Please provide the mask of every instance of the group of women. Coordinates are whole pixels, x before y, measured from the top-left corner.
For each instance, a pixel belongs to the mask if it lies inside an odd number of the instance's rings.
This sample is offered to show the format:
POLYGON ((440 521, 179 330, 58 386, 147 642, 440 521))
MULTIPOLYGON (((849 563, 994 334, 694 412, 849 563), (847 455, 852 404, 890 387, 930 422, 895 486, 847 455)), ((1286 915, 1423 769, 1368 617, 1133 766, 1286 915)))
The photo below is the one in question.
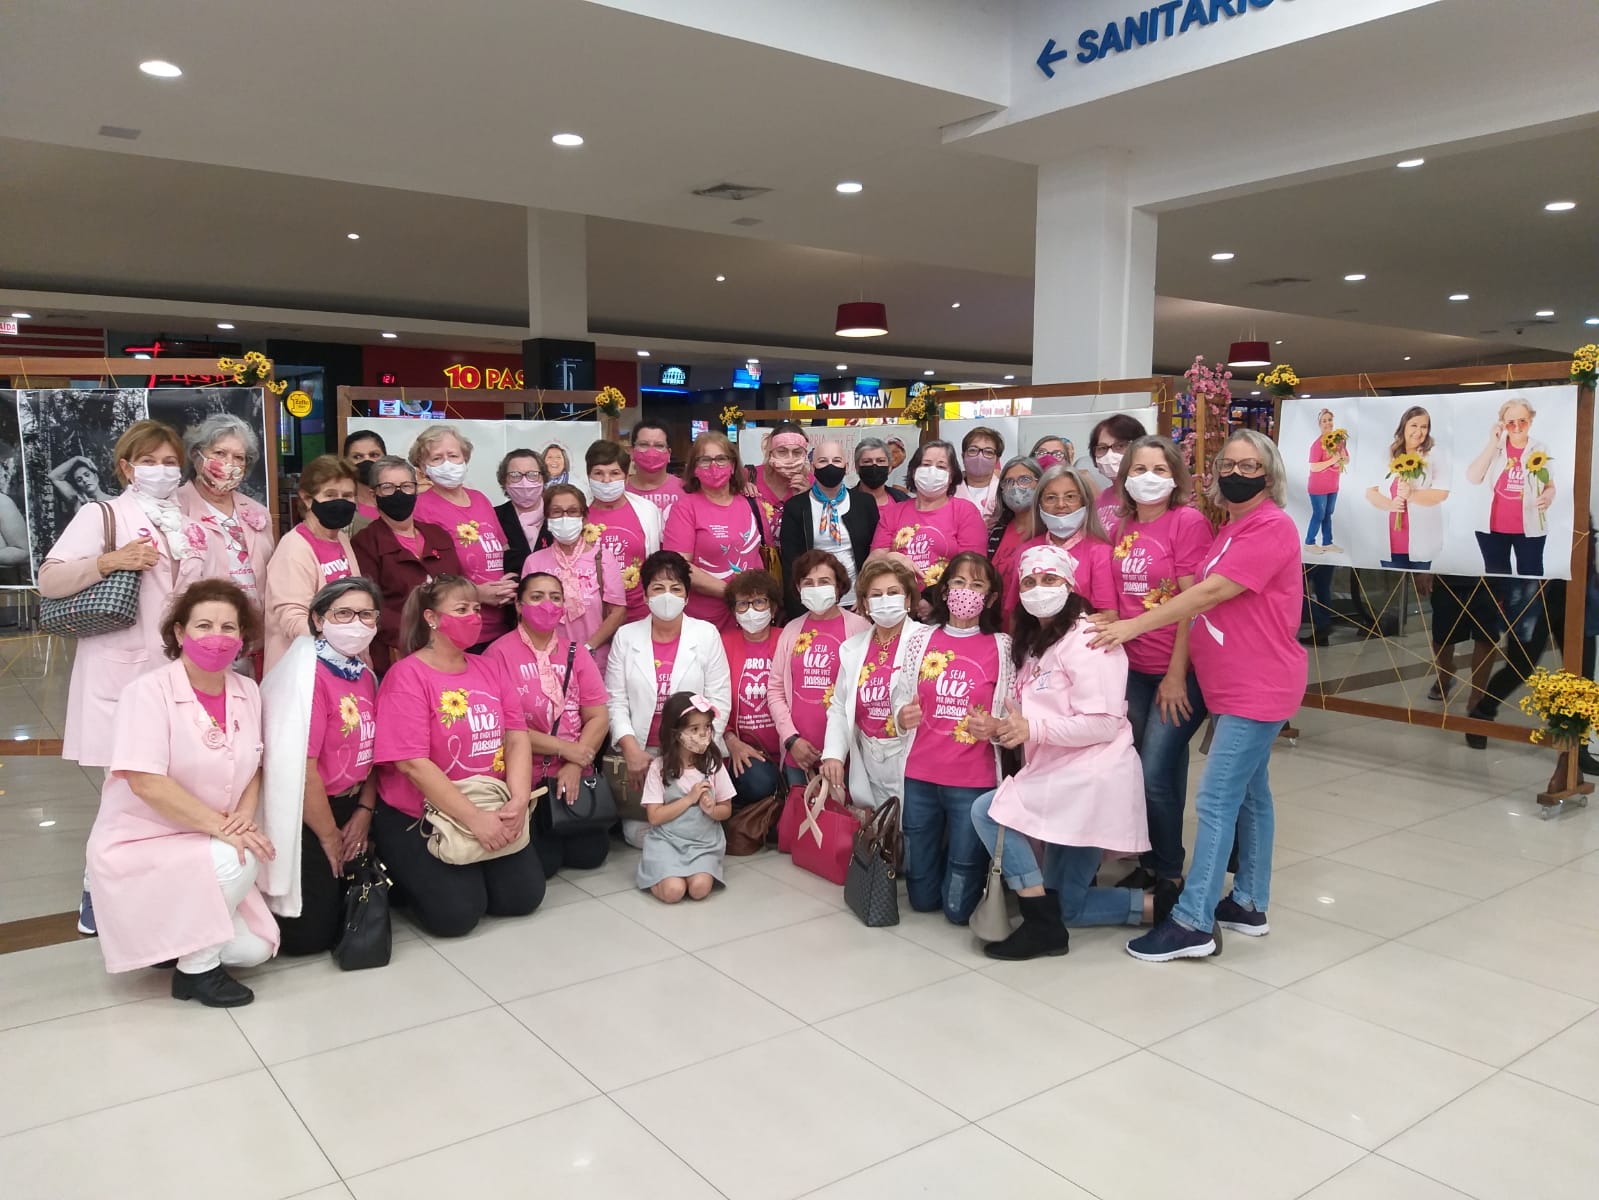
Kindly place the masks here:
POLYGON ((1272 846, 1268 751, 1303 687, 1298 570, 1276 448, 1252 432, 1235 435, 1216 464, 1216 501, 1230 514, 1217 537, 1194 505, 1188 471, 1170 443, 1104 421, 1090 449, 1104 489, 1057 438, 1009 461, 996 431, 919 445, 909 460, 910 495, 888 487, 889 447, 867 438, 852 453, 858 486, 843 486, 851 455, 825 437, 791 463, 795 425, 772 431, 768 463, 750 479, 726 436, 708 432, 694 441, 681 482, 666 473, 666 429, 641 422, 627 447, 599 441, 586 452, 587 489, 553 480, 543 455, 515 450, 499 464, 503 505, 465 485, 472 443, 451 425, 429 426, 401 459, 368 432, 305 467, 297 483, 299 522, 274 546, 264 510, 235 491, 260 449, 243 424, 218 416, 187 434, 144 420, 121 438, 110 551, 96 510, 76 517, 39 572, 44 595, 68 597, 119 571, 139 573, 139 614, 131 629, 81 639, 74 666, 64 756, 108 771, 91 843, 81 923, 99 931, 109 970, 175 965, 172 994, 214 1005, 248 1004, 252 994, 227 969, 330 947, 340 928, 341 877, 356 858, 375 847, 420 926, 437 936, 462 936, 485 915, 524 915, 539 907, 549 874, 603 863, 611 834, 588 826, 565 836, 549 813, 617 786, 644 804, 622 833, 645 850, 637 881, 665 902, 701 899, 720 883, 721 821, 734 808, 777 794, 791 804, 817 774, 861 807, 902 800, 908 902, 964 924, 980 898, 992 855, 1020 899, 1023 925, 988 951, 1000 958, 1065 952, 1067 924, 1154 924, 1129 950, 1152 960, 1220 952, 1216 925, 1264 933, 1272 846), (1218 723, 1200 799, 1200 836, 1185 885, 1182 822, 1189 738, 1208 710, 1218 723), (1095 884, 1103 855, 1143 855, 1138 869, 1111 888, 1095 884), (1235 838, 1239 863, 1231 895, 1220 895, 1235 838), (778 550, 783 583, 765 568, 767 549, 778 550))

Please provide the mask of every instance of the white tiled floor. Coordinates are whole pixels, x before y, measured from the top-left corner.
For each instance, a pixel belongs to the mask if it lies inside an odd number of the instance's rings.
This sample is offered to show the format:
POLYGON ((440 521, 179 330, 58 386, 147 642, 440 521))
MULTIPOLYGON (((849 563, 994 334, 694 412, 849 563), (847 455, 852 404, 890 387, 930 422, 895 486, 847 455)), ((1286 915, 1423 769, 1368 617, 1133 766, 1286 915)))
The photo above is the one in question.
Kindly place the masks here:
MULTIPOLYGON (((1230 937, 1219 960, 1148 967, 1124 955, 1125 928, 1076 931, 1068 958, 996 965, 938 915, 908 913, 894 930, 865 930, 842 908, 840 891, 771 854, 731 865, 728 888, 703 905, 668 910, 632 889, 635 853, 619 847, 602 871, 562 876, 542 912, 451 942, 422 938, 401 918, 393 963, 384 971, 341 975, 327 960, 275 963, 254 974, 257 1003, 226 1014, 170 1002, 162 972, 106 977, 92 941, 0 957, 0 1191, 25 1198, 171 1196, 209 1170, 229 1196, 375 1200, 442 1195, 754 1200, 1004 1196, 1029 1199, 1408 1200, 1593 1197, 1599 1159, 1599 806, 1542 822, 1531 809, 1548 757, 1502 744, 1475 753, 1450 736, 1307 712, 1301 742, 1274 755, 1281 833, 1269 938, 1230 937)), ((50 760, 6 759, 0 777, 0 914, 68 908, 94 796, 83 772, 50 760)))

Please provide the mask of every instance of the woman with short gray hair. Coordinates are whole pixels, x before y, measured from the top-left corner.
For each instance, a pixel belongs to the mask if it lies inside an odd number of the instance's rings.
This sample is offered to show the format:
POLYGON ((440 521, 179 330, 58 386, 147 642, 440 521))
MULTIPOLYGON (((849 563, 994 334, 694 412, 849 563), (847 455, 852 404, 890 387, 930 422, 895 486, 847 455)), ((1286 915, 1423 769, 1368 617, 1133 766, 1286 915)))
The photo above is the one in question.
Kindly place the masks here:
POLYGON ((225 412, 212 414, 183 434, 188 481, 180 487, 175 497, 185 518, 199 526, 205 535, 204 576, 229 580, 240 587, 259 606, 267 568, 274 546, 270 515, 264 505, 237 490, 261 457, 258 435, 239 417, 225 412))
POLYGON ((908 499, 908 494, 898 488, 888 486, 887 482, 891 469, 888 445, 883 439, 874 436, 859 439, 855 445, 853 459, 861 490, 872 496, 881 509, 908 499))

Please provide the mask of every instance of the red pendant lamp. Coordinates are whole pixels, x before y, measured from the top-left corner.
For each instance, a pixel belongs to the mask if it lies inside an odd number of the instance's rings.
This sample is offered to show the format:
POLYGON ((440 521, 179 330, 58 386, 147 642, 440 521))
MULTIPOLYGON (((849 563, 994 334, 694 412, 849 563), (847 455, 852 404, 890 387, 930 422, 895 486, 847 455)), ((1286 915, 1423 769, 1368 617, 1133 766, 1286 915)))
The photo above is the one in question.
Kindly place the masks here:
POLYGON ((1227 359, 1227 366, 1235 368, 1267 367, 1271 365, 1271 348, 1266 341, 1241 341, 1230 344, 1227 359))
POLYGON ((838 305, 835 326, 835 334, 842 337, 861 338, 887 335, 888 331, 885 304, 861 300, 838 305))

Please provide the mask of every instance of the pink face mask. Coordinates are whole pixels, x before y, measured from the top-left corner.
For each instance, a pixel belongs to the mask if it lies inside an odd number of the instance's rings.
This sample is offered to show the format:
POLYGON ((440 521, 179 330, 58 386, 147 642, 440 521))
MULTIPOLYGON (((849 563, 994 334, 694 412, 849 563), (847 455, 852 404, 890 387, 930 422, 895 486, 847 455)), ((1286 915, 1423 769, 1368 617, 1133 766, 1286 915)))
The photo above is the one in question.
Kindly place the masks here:
POLYGON ((969 620, 978 617, 983 610, 986 598, 984 593, 965 587, 950 587, 946 597, 947 605, 952 618, 960 620, 969 620))
POLYGON ((1037 455, 1037 461, 1043 469, 1047 470, 1056 465, 1062 461, 1057 455, 1050 453, 1045 453, 1037 455))
POLYGON ((632 457, 639 468, 645 472, 652 474, 666 469, 670 461, 670 451, 664 448, 646 447, 637 447, 632 452, 632 457))
POLYGON ((236 660, 243 646, 242 638, 221 634, 213 634, 196 638, 185 635, 182 642, 183 653, 202 671, 211 672, 224 670, 236 660))
POLYGON ((515 505, 521 508, 529 508, 538 504, 543 494, 544 486, 540 480, 523 480, 507 484, 506 492, 515 505))
POLYGON ((482 619, 480 612, 465 615, 449 614, 439 614, 437 630, 460 650, 467 650, 481 639, 482 619))
POLYGON ((547 599, 534 603, 525 603, 520 606, 520 611, 524 620, 531 629, 543 633, 552 632, 561 622, 564 616, 564 608, 553 601, 547 599))
POLYGON ((728 484, 732 476, 732 464, 720 464, 718 465, 701 465, 696 468, 696 474, 701 484, 705 487, 713 489, 720 489, 728 484))

